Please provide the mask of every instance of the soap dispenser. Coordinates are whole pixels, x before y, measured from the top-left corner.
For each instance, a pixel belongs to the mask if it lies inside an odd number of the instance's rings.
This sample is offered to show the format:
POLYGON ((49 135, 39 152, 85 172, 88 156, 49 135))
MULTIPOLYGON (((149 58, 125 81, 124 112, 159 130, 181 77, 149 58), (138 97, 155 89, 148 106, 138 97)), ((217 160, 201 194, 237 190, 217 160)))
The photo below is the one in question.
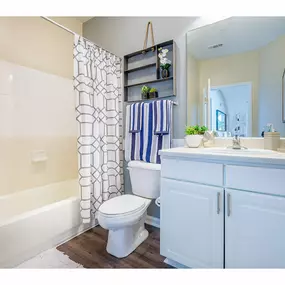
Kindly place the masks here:
POLYGON ((267 124, 267 129, 264 133, 264 149, 267 149, 277 151, 280 146, 280 133, 275 131, 274 127, 273 129, 273 124, 269 123, 271 124, 267 124))

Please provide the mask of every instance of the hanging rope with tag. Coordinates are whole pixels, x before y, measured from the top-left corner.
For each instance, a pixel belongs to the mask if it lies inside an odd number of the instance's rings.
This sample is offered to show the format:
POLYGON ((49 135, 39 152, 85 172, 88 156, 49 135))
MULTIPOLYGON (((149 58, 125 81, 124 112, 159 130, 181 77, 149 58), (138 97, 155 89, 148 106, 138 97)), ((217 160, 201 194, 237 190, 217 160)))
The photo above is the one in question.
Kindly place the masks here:
POLYGON ((142 53, 144 54, 146 53, 145 49, 147 48, 148 37, 149 29, 150 28, 151 35, 152 41, 152 46, 151 50, 154 52, 155 51, 154 44, 155 46, 154 41, 153 27, 151 22, 148 22, 147 27, 145 38, 143 49, 142 53))

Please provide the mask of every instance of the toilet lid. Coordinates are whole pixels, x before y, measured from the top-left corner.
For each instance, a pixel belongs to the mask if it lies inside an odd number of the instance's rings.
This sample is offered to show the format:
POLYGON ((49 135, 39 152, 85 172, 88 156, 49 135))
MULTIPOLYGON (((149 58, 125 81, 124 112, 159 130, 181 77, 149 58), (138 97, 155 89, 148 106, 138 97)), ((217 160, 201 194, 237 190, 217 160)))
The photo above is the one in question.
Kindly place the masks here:
POLYGON ((118 196, 111 199, 105 202, 100 206, 99 210, 102 214, 109 215, 113 215, 128 214, 141 210, 145 205, 145 199, 134 195, 130 195, 126 194, 127 195, 118 196))

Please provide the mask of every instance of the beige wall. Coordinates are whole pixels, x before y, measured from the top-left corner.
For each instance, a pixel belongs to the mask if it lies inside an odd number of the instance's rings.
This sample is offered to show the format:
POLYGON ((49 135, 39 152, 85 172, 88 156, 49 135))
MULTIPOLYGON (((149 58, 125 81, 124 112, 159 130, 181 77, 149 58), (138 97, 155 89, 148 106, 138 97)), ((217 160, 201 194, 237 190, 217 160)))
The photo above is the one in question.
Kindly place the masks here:
MULTIPOLYGON (((199 67, 199 98, 200 114, 199 119, 201 123, 203 120, 202 106, 203 94, 203 88, 207 87, 207 81, 209 77, 211 81, 211 86, 231 85, 232 84, 246 82, 252 82, 253 102, 253 118, 257 118, 258 114, 258 99, 259 77, 259 51, 253 51, 244 53, 207 60, 198 61, 199 67)), ((253 124, 253 135, 256 136, 258 127, 257 124, 253 124)))
POLYGON ((259 100, 258 104, 259 112, 259 116, 255 118, 259 123, 259 133, 261 133, 264 126, 268 123, 273 123, 276 130, 280 132, 281 136, 285 136, 285 124, 281 121, 282 115, 281 103, 282 85, 282 75, 284 71, 285 67, 285 36, 283 36, 274 41, 269 44, 260 50, 260 59, 259 100))
MULTIPOLYGON (((67 32, 38 17, 0 17, 0 158, 0 196, 35 187, 60 181, 77 178, 77 152, 76 137, 77 133, 74 106, 74 98, 72 82, 73 70, 73 36, 67 32), (49 158, 44 162, 36 163, 31 160, 32 153, 38 150, 44 150, 49 158)), ((54 19, 77 32, 81 32, 81 23, 76 20, 68 19, 54 19)))
POLYGON ((187 115, 187 125, 190 125, 192 121, 193 122, 197 122, 197 121, 199 114, 199 99, 198 101, 199 95, 199 67, 198 62, 193 56, 189 54, 187 57, 187 83, 188 89, 187 91, 188 95, 187 106, 188 110, 187 115))
POLYGON ((82 35, 82 32, 83 24, 78 20, 74 17, 49 17, 49 18, 63 26, 80 35, 82 35))
MULTIPOLYGON (((0 17, 0 58, 17 64, 29 67, 46 72, 69 78, 72 78, 73 74, 73 35, 62 29, 39 17, 0 17)), ((64 25, 78 33, 81 33, 82 29, 82 24, 74 18, 62 17, 51 18, 63 25, 64 25)))

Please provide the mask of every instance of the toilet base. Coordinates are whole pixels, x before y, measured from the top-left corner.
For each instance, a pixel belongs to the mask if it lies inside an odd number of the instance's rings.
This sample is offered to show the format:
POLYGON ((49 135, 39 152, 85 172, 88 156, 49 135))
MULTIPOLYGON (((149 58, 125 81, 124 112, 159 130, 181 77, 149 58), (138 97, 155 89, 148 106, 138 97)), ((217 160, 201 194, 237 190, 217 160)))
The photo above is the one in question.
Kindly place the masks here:
POLYGON ((145 226, 146 212, 141 219, 134 225, 120 228, 119 229, 109 230, 108 237, 107 247, 106 249, 108 253, 118 258, 122 258, 127 256, 135 250, 140 244, 146 240, 149 234, 147 230, 146 231, 145 226))

